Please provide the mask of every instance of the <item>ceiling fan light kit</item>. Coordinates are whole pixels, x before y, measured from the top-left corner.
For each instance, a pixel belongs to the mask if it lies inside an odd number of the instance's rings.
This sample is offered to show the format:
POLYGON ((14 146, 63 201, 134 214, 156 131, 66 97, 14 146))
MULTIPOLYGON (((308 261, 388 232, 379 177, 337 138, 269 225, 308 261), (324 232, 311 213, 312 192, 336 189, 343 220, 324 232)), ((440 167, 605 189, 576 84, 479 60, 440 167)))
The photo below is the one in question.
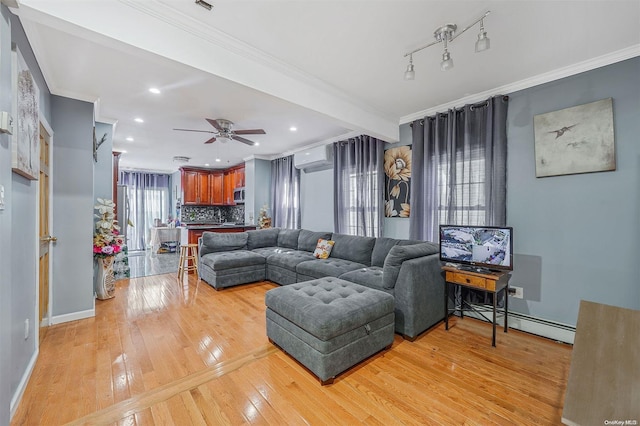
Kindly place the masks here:
POLYGON ((208 144, 212 143, 218 140, 222 143, 225 143, 230 140, 238 141, 250 146, 254 146, 258 144, 239 135, 248 135, 267 134, 263 129, 250 129, 234 130, 232 121, 225 119, 210 119, 206 118, 205 120, 214 127, 217 131, 175 128, 172 130, 180 131, 184 131, 208 133, 214 134, 215 135, 203 143, 208 144))
POLYGON ((476 24, 480 23, 480 28, 477 40, 475 44, 475 53, 486 51, 490 48, 490 41, 484 28, 484 19, 490 14, 489 10, 480 17, 459 32, 456 32, 458 28, 456 24, 446 24, 438 28, 434 32, 435 41, 432 42, 406 53, 404 57, 409 56, 409 63, 404 74, 404 80, 415 80, 415 72, 412 58, 413 54, 439 43, 443 43, 444 49, 440 65, 441 71, 447 71, 453 68, 453 60, 448 49, 448 44, 453 41, 458 37, 476 24))

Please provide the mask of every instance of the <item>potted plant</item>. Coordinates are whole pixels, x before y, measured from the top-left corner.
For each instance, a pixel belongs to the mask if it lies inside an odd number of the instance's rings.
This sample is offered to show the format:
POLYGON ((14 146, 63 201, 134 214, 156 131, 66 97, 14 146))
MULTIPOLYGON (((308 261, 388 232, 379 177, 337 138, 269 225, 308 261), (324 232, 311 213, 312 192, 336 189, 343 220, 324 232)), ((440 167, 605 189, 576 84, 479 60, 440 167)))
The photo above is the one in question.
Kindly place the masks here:
POLYGON ((106 200, 101 198, 97 198, 97 204, 93 207, 98 213, 94 215, 98 219, 95 225, 95 230, 93 240, 93 246, 95 277, 94 287, 97 299, 108 299, 115 296, 115 280, 113 270, 113 265, 115 257, 122 249, 124 242, 119 232, 120 228, 115 219, 114 209, 115 205, 112 200, 106 200))

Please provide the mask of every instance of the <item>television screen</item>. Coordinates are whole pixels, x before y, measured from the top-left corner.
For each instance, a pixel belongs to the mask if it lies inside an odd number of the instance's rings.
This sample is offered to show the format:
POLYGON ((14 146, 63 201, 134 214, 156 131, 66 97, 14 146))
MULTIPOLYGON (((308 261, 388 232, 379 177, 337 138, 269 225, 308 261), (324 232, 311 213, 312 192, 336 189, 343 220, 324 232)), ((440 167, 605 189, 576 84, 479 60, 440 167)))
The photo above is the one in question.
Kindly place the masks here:
POLYGON ((509 227, 471 226, 440 225, 440 259, 443 261, 481 269, 494 270, 513 270, 512 249, 513 229, 509 227))

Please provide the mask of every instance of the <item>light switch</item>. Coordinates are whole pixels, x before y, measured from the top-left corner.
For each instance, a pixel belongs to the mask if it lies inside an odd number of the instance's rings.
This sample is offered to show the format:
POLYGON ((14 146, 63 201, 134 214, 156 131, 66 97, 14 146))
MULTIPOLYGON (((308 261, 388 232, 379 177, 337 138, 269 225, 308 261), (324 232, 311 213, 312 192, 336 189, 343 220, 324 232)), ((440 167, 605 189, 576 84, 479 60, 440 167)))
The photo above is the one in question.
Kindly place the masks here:
POLYGON ((0 210, 4 210, 5 208, 5 200, 4 202, 5 194, 4 185, 0 185, 0 210))
POLYGON ((5 111, 1 111, 3 112, 0 112, 0 133, 14 134, 13 133, 13 119, 9 113, 5 111))

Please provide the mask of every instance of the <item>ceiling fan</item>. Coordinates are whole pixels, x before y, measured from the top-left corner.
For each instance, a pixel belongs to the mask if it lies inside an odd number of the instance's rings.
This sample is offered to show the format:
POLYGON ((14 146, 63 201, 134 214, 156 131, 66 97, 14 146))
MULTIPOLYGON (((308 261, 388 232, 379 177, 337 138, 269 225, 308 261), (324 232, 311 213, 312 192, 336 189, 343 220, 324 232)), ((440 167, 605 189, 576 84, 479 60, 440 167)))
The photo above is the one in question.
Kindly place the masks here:
POLYGON ((211 133, 215 135, 203 143, 208 144, 215 142, 219 137, 223 143, 227 139, 232 140, 236 140, 251 146, 256 145, 256 142, 252 141, 241 136, 240 135, 266 134, 263 129, 237 130, 233 130, 233 122, 226 119, 208 119, 207 117, 206 121, 214 127, 217 131, 205 130, 185 129, 175 128, 172 130, 211 133))

